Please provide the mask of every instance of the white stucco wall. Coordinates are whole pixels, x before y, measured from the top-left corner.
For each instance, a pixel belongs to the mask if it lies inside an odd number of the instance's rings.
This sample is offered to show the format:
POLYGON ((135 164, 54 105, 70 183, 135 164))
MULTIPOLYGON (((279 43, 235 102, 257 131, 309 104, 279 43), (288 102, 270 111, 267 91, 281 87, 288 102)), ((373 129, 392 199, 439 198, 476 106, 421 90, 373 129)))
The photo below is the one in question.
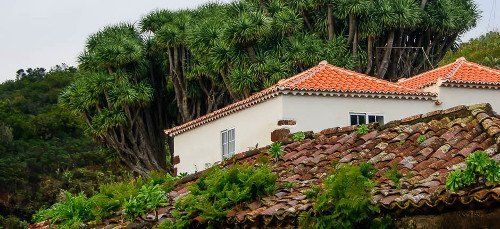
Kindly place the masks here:
POLYGON ((489 102, 495 111, 500 112, 500 90, 441 87, 428 87, 428 91, 438 92, 441 105, 436 105, 434 100, 394 99, 361 98, 300 95, 282 95, 230 115, 205 124, 201 126, 175 136, 174 141, 174 153, 180 157, 180 163, 176 165, 178 173, 185 172, 191 173, 203 170, 208 166, 222 160, 221 137, 220 131, 227 129, 235 128, 235 135, 236 145, 235 153, 241 153, 256 145, 263 146, 270 144, 271 140, 270 136, 272 131, 278 128, 277 121, 284 119, 296 120, 297 124, 290 127, 291 132, 304 131, 312 131, 317 132, 330 127, 342 127, 350 125, 349 112, 379 114, 384 115, 384 123, 417 114, 421 114, 440 109, 445 109, 459 105, 468 105, 489 102))
POLYGON ((206 163, 212 164, 222 160, 221 136, 221 131, 226 129, 235 128, 235 153, 247 151, 249 147, 253 147, 258 143, 260 147, 265 146, 271 143, 271 132, 277 128, 277 122, 281 119, 283 107, 281 95, 264 102, 221 118, 175 136, 174 139, 174 154, 180 158, 180 163, 175 166, 178 173, 185 172, 192 173, 206 169, 206 163))
POLYGON ((291 129, 292 132, 303 131, 312 131, 317 132, 332 127, 342 127, 350 125, 350 121, 349 112, 355 112, 383 114, 385 123, 394 120, 439 109, 432 100, 389 99, 361 98, 339 97, 308 96, 306 95, 285 95, 283 99, 284 115, 283 119, 291 119, 296 120, 297 124, 291 129))
POLYGON ((475 88, 453 87, 444 87, 442 85, 439 89, 439 101, 442 103, 439 109, 444 109, 452 107, 459 105, 470 105, 480 103, 490 103, 490 104, 495 112, 500 113, 500 89, 479 89, 475 88))

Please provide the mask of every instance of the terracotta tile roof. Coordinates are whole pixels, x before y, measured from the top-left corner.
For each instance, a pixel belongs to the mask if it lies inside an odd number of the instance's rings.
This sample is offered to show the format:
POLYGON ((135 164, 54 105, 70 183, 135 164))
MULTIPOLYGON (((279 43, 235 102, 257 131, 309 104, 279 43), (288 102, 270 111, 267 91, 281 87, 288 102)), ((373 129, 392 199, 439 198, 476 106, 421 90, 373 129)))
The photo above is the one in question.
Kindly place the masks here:
MULTIPOLYGON (((378 170, 375 176, 377 184, 372 193, 372 201, 387 211, 402 215, 425 213, 431 211, 443 211, 467 205, 482 206, 500 203, 500 186, 481 186, 456 192, 447 191, 444 187, 448 173, 456 168, 463 167, 465 157, 476 150, 484 150, 496 160, 500 162, 500 154, 497 149, 500 144, 500 120, 492 111, 488 104, 469 106, 461 106, 414 116, 388 123, 382 127, 372 126, 369 133, 362 135, 355 133, 356 126, 326 129, 314 135, 309 134, 307 140, 286 144, 285 149, 286 153, 277 163, 271 162, 273 170, 279 175, 278 188, 286 181, 297 182, 293 189, 278 189, 274 195, 240 205, 228 213, 228 223, 232 225, 239 224, 265 223, 267 225, 280 225, 280 222, 288 221, 295 225, 298 214, 310 208, 312 203, 302 192, 320 183, 328 175, 333 161, 347 163, 370 162, 378 170), (413 174, 413 177, 403 178, 399 190, 385 174, 395 163, 401 174, 413 174), (416 139, 421 135, 426 135, 426 140, 419 144, 416 139)), ((238 154, 226 161, 220 166, 228 166, 234 163, 257 163, 256 157, 267 156, 265 148, 238 154)), ((175 199, 187 193, 187 186, 204 172, 202 172, 183 178, 175 190, 168 194, 173 204, 175 199)), ((165 218, 173 207, 168 205, 165 210, 165 218)))
POLYGON ((386 97, 391 96, 399 98, 422 99, 431 99, 434 94, 415 89, 407 88, 394 83, 373 77, 345 69, 331 65, 324 61, 316 66, 294 76, 290 78, 283 80, 272 86, 245 99, 232 104, 194 120, 170 129, 165 130, 165 133, 173 136, 219 118, 249 107, 269 99, 288 92, 297 93, 315 92, 326 93, 331 93, 328 95, 335 96, 341 94, 357 94, 369 97, 386 97))
POLYGON ((436 83, 440 79, 446 82, 464 84, 489 85, 500 85, 500 70, 495 69, 484 66, 468 61, 463 56, 452 63, 423 73, 419 75, 402 80, 396 84, 410 88, 419 89, 429 86, 436 83))

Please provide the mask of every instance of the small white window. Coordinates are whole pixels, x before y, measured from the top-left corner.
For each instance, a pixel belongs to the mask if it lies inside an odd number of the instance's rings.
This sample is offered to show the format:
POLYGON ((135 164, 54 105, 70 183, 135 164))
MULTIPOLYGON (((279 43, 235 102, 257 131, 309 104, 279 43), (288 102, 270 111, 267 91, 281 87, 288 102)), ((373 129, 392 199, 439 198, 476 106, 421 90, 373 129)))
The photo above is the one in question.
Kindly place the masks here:
POLYGON ((224 158, 228 158, 235 154, 235 129, 233 128, 234 129, 229 129, 221 131, 222 149, 222 157, 224 158))
POLYGON ((350 113, 350 121, 351 125, 360 125, 364 124, 377 122, 381 124, 385 123, 384 122, 384 118, 383 115, 377 114, 357 113, 350 113))

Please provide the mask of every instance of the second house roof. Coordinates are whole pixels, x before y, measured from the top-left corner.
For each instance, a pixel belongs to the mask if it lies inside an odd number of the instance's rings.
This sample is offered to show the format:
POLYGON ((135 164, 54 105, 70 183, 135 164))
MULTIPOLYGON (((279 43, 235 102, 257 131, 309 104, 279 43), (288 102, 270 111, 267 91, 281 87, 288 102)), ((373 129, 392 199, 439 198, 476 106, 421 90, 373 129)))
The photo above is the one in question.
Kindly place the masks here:
POLYGON ((445 82, 462 84, 481 85, 493 85, 495 86, 500 85, 500 70, 495 69, 484 66, 468 61, 463 56, 452 63, 423 73, 400 81, 397 84, 408 88, 419 89, 430 86, 436 83, 440 79, 445 82))

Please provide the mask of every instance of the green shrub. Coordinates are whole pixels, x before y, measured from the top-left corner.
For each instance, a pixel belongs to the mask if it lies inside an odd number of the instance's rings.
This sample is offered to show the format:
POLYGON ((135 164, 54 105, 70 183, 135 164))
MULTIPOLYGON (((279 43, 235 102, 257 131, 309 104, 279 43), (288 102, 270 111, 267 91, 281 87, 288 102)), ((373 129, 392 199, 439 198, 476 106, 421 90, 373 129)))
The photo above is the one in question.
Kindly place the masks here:
POLYGON ((134 196, 138 194, 140 185, 141 185, 142 181, 138 182, 135 180, 131 180, 133 181, 123 182, 118 182, 100 185, 99 187, 99 191, 98 195, 104 196, 114 200, 120 201, 119 202, 121 206, 130 196, 134 196))
POLYGON ((8 216, 9 217, 3 218, 0 214, 0 228, 11 229, 21 229, 28 228, 28 223, 12 215, 8 216))
POLYGON ((280 157, 284 154, 283 146, 281 142, 275 142, 271 144, 269 149, 268 151, 271 157, 275 158, 276 161, 278 161, 280 157))
POLYGON ((417 139, 417 143, 420 144, 421 144, 427 139, 425 135, 419 135, 419 137, 417 139))
POLYGON ((121 207, 121 203, 120 200, 116 199, 113 198, 100 193, 97 194, 89 198, 89 201, 93 203, 92 213, 94 220, 98 221, 102 221, 102 220, 110 217, 121 207))
POLYGON ((150 182, 150 183, 143 185, 138 192, 137 196, 132 196, 124 203, 123 208, 123 213, 128 219, 133 220, 142 215, 158 207, 167 202, 165 191, 162 190, 162 186, 159 184, 154 184, 154 182, 150 182))
POLYGON ((303 193, 306 197, 311 199, 316 198, 319 194, 321 190, 321 187, 319 186, 312 186, 312 187, 303 191, 303 193))
POLYGON ((74 228, 79 226, 83 222, 88 221, 94 219, 92 208, 94 207, 94 203, 90 201, 83 193, 74 196, 68 192, 64 192, 65 200, 61 202, 55 204, 48 209, 38 211, 34 216, 35 222, 39 222, 45 220, 51 220, 51 223, 58 224, 64 228, 74 228))
POLYGON ((291 189, 297 185, 297 183, 292 181, 285 181, 283 184, 283 188, 286 189, 291 189))
POLYGON ((134 219, 142 215, 166 202, 166 198, 165 193, 172 190, 177 179, 165 173, 154 172, 149 175, 151 177, 132 179, 127 182, 118 182, 99 185, 98 193, 89 198, 85 197, 83 193, 73 197, 69 192, 65 192, 66 200, 62 202, 57 203, 50 208, 45 210, 39 210, 33 217, 33 221, 38 222, 45 220, 51 220, 51 222, 59 226, 72 228, 89 221, 99 221, 111 217, 122 208, 125 216, 130 219, 134 219))
POLYGON ((178 178, 182 178, 188 175, 188 173, 186 172, 181 172, 180 174, 179 172, 178 178))
POLYGON ((156 171, 149 174, 150 175, 149 180, 155 185, 160 185, 162 189, 165 193, 172 191, 178 178, 178 177, 171 176, 170 174, 165 172, 156 171))
POLYGON ((156 225, 156 229, 168 229, 179 228, 183 228, 178 226, 171 220, 167 220, 169 219, 162 221, 157 227, 156 225))
POLYGON ((385 172, 386 177, 392 181, 396 186, 399 190, 401 183, 400 185, 400 180, 405 177, 403 174, 399 173, 397 166, 397 164, 393 164, 389 170, 385 172))
POLYGON ((314 200, 313 206, 311 210, 300 215, 299 220, 300 226, 304 228, 366 228, 370 226, 374 226, 381 227, 390 226, 390 222, 381 218, 377 218, 379 212, 379 208, 371 203, 371 198, 370 191, 374 186, 374 182, 370 179, 373 175, 373 168, 369 165, 354 166, 348 164, 334 170, 333 174, 326 178, 317 196, 314 200))
POLYGON ((356 129, 356 131, 359 135, 363 135, 369 132, 369 128, 367 124, 361 124, 363 125, 359 125, 356 129))
POLYGON ((467 166, 465 170, 457 170, 450 172, 447 178, 446 184, 446 188, 450 190, 454 191, 484 182, 495 184, 500 183, 500 167, 498 162, 490 158, 486 152, 478 150, 468 156, 465 162, 467 166))
POLYGON ((295 142, 304 140, 306 136, 305 137, 305 133, 301 131, 301 132, 294 133, 292 136, 292 141, 294 141, 295 142))
POLYGON ((237 204, 270 194, 275 191, 277 175, 272 172, 271 168, 265 165, 261 166, 241 165, 234 165, 228 168, 223 168, 215 167, 206 174, 199 178, 194 184, 189 187, 190 193, 176 202, 174 214, 176 227, 188 227, 191 223, 194 217, 201 219, 208 225, 214 225, 226 219, 227 212, 237 204))

